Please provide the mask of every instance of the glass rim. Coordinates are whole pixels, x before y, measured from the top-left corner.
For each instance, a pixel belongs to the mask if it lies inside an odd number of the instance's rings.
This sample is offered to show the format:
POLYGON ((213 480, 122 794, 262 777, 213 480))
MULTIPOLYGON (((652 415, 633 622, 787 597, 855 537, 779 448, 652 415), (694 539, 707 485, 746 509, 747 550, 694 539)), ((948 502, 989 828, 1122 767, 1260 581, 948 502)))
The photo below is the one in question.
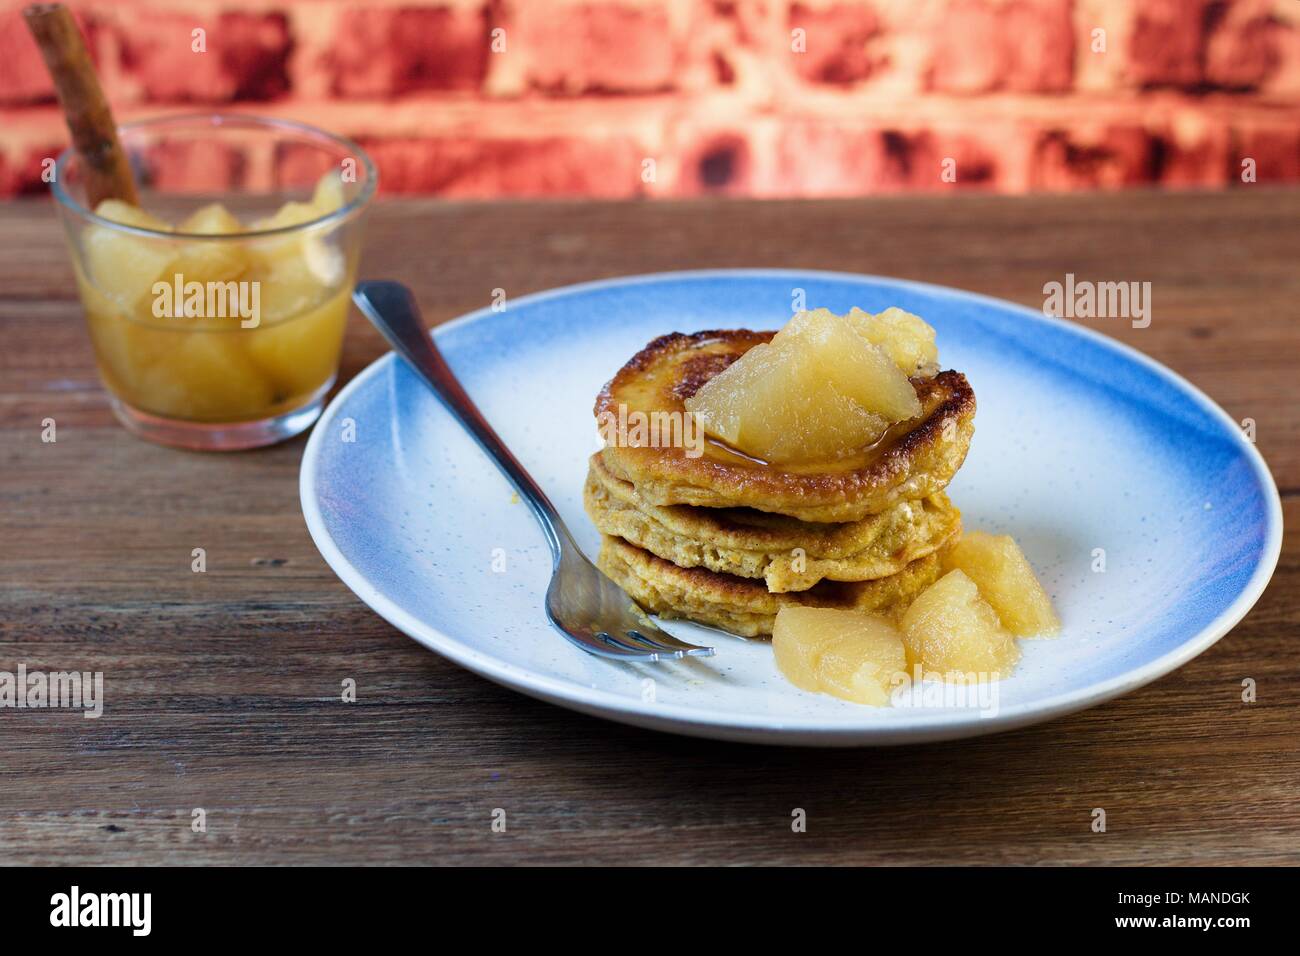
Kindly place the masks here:
POLYGON ((99 215, 72 196, 63 185, 65 168, 77 151, 74 144, 67 147, 56 158, 51 192, 60 203, 77 215, 91 222, 130 234, 148 237, 187 240, 240 241, 255 237, 268 237, 306 231, 325 224, 338 223, 356 216, 373 197, 377 189, 378 171, 369 154, 355 141, 308 124, 286 119, 217 111, 198 111, 139 119, 118 124, 119 135, 144 128, 206 121, 209 126, 245 126, 284 130, 326 141, 357 157, 365 170, 365 178, 357 195, 336 210, 308 221, 272 229, 248 230, 228 234, 191 233, 158 230, 122 223, 99 215))

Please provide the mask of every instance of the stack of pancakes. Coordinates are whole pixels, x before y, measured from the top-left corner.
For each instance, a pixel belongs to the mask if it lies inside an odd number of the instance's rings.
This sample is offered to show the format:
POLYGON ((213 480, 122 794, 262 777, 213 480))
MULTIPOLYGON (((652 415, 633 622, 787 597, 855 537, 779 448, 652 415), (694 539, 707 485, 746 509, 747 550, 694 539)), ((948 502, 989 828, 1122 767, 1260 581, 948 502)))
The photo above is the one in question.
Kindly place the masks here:
MULTIPOLYGON (((963 374, 946 370, 932 377, 911 379, 922 408, 920 416, 893 426, 871 447, 834 461, 778 465, 760 462, 707 437, 700 443, 611 441, 592 457, 584 493, 585 509, 604 537, 598 565, 642 606, 662 616, 688 618, 746 636, 769 635, 781 606, 800 605, 898 613, 940 574, 940 550, 960 533, 960 515, 943 491, 964 460, 973 430, 975 398, 963 374)), ((654 341, 629 361, 602 391, 594 408, 598 419, 669 413, 686 420, 685 400, 750 348, 774 334, 739 330, 666 335, 654 341)))

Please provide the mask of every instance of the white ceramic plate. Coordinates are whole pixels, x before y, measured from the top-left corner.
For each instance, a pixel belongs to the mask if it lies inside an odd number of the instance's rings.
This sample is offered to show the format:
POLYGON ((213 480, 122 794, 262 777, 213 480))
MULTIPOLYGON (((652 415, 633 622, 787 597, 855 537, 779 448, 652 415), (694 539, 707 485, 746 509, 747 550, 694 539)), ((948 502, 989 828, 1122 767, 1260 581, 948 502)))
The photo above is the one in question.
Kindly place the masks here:
POLYGON ((828 273, 742 270, 645 276, 573 286, 512 301, 505 312, 483 310, 438 328, 437 343, 484 413, 552 498, 585 550, 594 556, 599 539, 580 506, 587 457, 598 447, 591 405, 600 386, 647 341, 667 332, 725 328, 777 328, 789 318, 793 289, 803 289, 808 308, 904 307, 936 326, 943 365, 966 372, 978 398, 977 430, 967 462, 949 488, 967 527, 1013 533, 1038 571, 1065 624, 1058 639, 1022 641, 1023 657, 1014 674, 979 702, 911 700, 905 707, 869 708, 798 690, 777 673, 767 642, 724 638, 677 621, 666 627, 689 641, 716 644, 717 657, 652 665, 616 664, 586 655, 551 632, 541 607, 550 572, 549 551, 525 504, 419 380, 392 353, 373 363, 342 390, 315 427, 301 463, 301 502, 313 539, 332 568, 376 612, 433 651, 501 684, 575 710, 645 727, 722 739, 813 745, 868 745, 955 738, 1021 726, 1087 707, 1139 687, 1188 661, 1224 635, 1258 599, 1275 567, 1281 543, 1281 507, 1265 462, 1231 419, 1193 386, 1141 354, 1085 329, 1011 304, 955 290, 872 277, 828 273))

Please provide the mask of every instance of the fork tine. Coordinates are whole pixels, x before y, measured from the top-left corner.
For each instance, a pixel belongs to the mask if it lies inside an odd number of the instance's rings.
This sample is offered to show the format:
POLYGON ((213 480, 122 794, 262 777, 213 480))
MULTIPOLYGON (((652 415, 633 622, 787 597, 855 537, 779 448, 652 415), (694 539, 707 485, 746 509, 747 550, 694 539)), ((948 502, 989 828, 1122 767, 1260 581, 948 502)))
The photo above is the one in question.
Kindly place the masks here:
POLYGON ((566 641, 584 651, 605 659, 621 661, 646 662, 654 662, 659 659, 657 651, 647 646, 643 647, 633 643, 616 639, 605 630, 587 626, 571 628, 563 625, 555 619, 548 608, 547 618, 554 628, 566 641))
POLYGON ((662 657, 673 659, 679 659, 685 656, 685 650, 671 648, 666 645, 658 643, 647 637, 636 629, 628 629, 627 634, 628 638, 649 649, 662 657))
POLYGON ((565 631, 560 631, 570 642, 593 655, 612 660, 631 662, 657 662, 660 658, 659 653, 649 648, 622 642, 604 633, 590 637, 577 637, 565 631))
POLYGON ((639 656, 631 659, 642 659, 657 662, 663 655, 660 648, 650 642, 643 639, 638 640, 633 632, 629 632, 632 638, 603 631, 596 634, 597 638, 612 646, 639 656))
POLYGON ((681 640, 652 624, 648 627, 630 629, 628 633, 652 647, 662 649, 676 658, 681 658, 687 656, 713 656, 716 652, 713 647, 694 645, 681 640), (647 630, 653 630, 653 638, 643 632, 647 630))

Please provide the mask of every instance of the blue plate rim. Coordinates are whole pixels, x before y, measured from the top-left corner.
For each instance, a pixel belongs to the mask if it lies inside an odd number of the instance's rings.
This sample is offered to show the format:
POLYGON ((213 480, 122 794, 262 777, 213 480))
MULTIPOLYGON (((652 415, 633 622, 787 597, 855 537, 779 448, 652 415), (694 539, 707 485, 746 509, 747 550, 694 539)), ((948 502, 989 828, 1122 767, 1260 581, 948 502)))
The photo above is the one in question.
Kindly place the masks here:
MULTIPOLYGON (((327 564, 351 591, 385 620, 427 648, 489 680, 557 705, 626 723, 695 736, 756 742, 827 745, 895 744, 957 738, 1013 729, 1083 710, 1143 686, 1167 674, 1204 652, 1232 629, 1257 602, 1270 581, 1280 558, 1283 520, 1280 493, 1259 448, 1245 438, 1235 420, 1199 388, 1168 367, 1130 346, 1091 328, 1053 318, 1015 302, 949 286, 871 274, 828 270, 777 268, 726 268, 645 273, 583 282, 530 293, 513 300, 514 307, 611 287, 706 279, 787 279, 800 276, 874 283, 946 298, 981 302, 1092 341, 1144 367, 1178 387, 1220 422, 1246 452, 1266 499, 1266 537, 1262 557, 1242 591, 1211 622, 1168 653, 1141 666, 1083 688, 1003 708, 994 718, 965 711, 925 714, 898 725, 827 723, 818 718, 787 718, 774 721, 759 713, 739 717, 659 701, 651 707, 634 698, 541 675, 474 649, 406 612, 371 584, 334 543, 324 522, 314 490, 321 443, 334 417, 351 395, 398 358, 391 350, 373 361, 340 390, 318 419, 305 446, 300 467, 300 502, 310 535, 327 564)), ((500 315, 490 305, 442 323, 432 331, 436 340, 459 327, 500 315)))

